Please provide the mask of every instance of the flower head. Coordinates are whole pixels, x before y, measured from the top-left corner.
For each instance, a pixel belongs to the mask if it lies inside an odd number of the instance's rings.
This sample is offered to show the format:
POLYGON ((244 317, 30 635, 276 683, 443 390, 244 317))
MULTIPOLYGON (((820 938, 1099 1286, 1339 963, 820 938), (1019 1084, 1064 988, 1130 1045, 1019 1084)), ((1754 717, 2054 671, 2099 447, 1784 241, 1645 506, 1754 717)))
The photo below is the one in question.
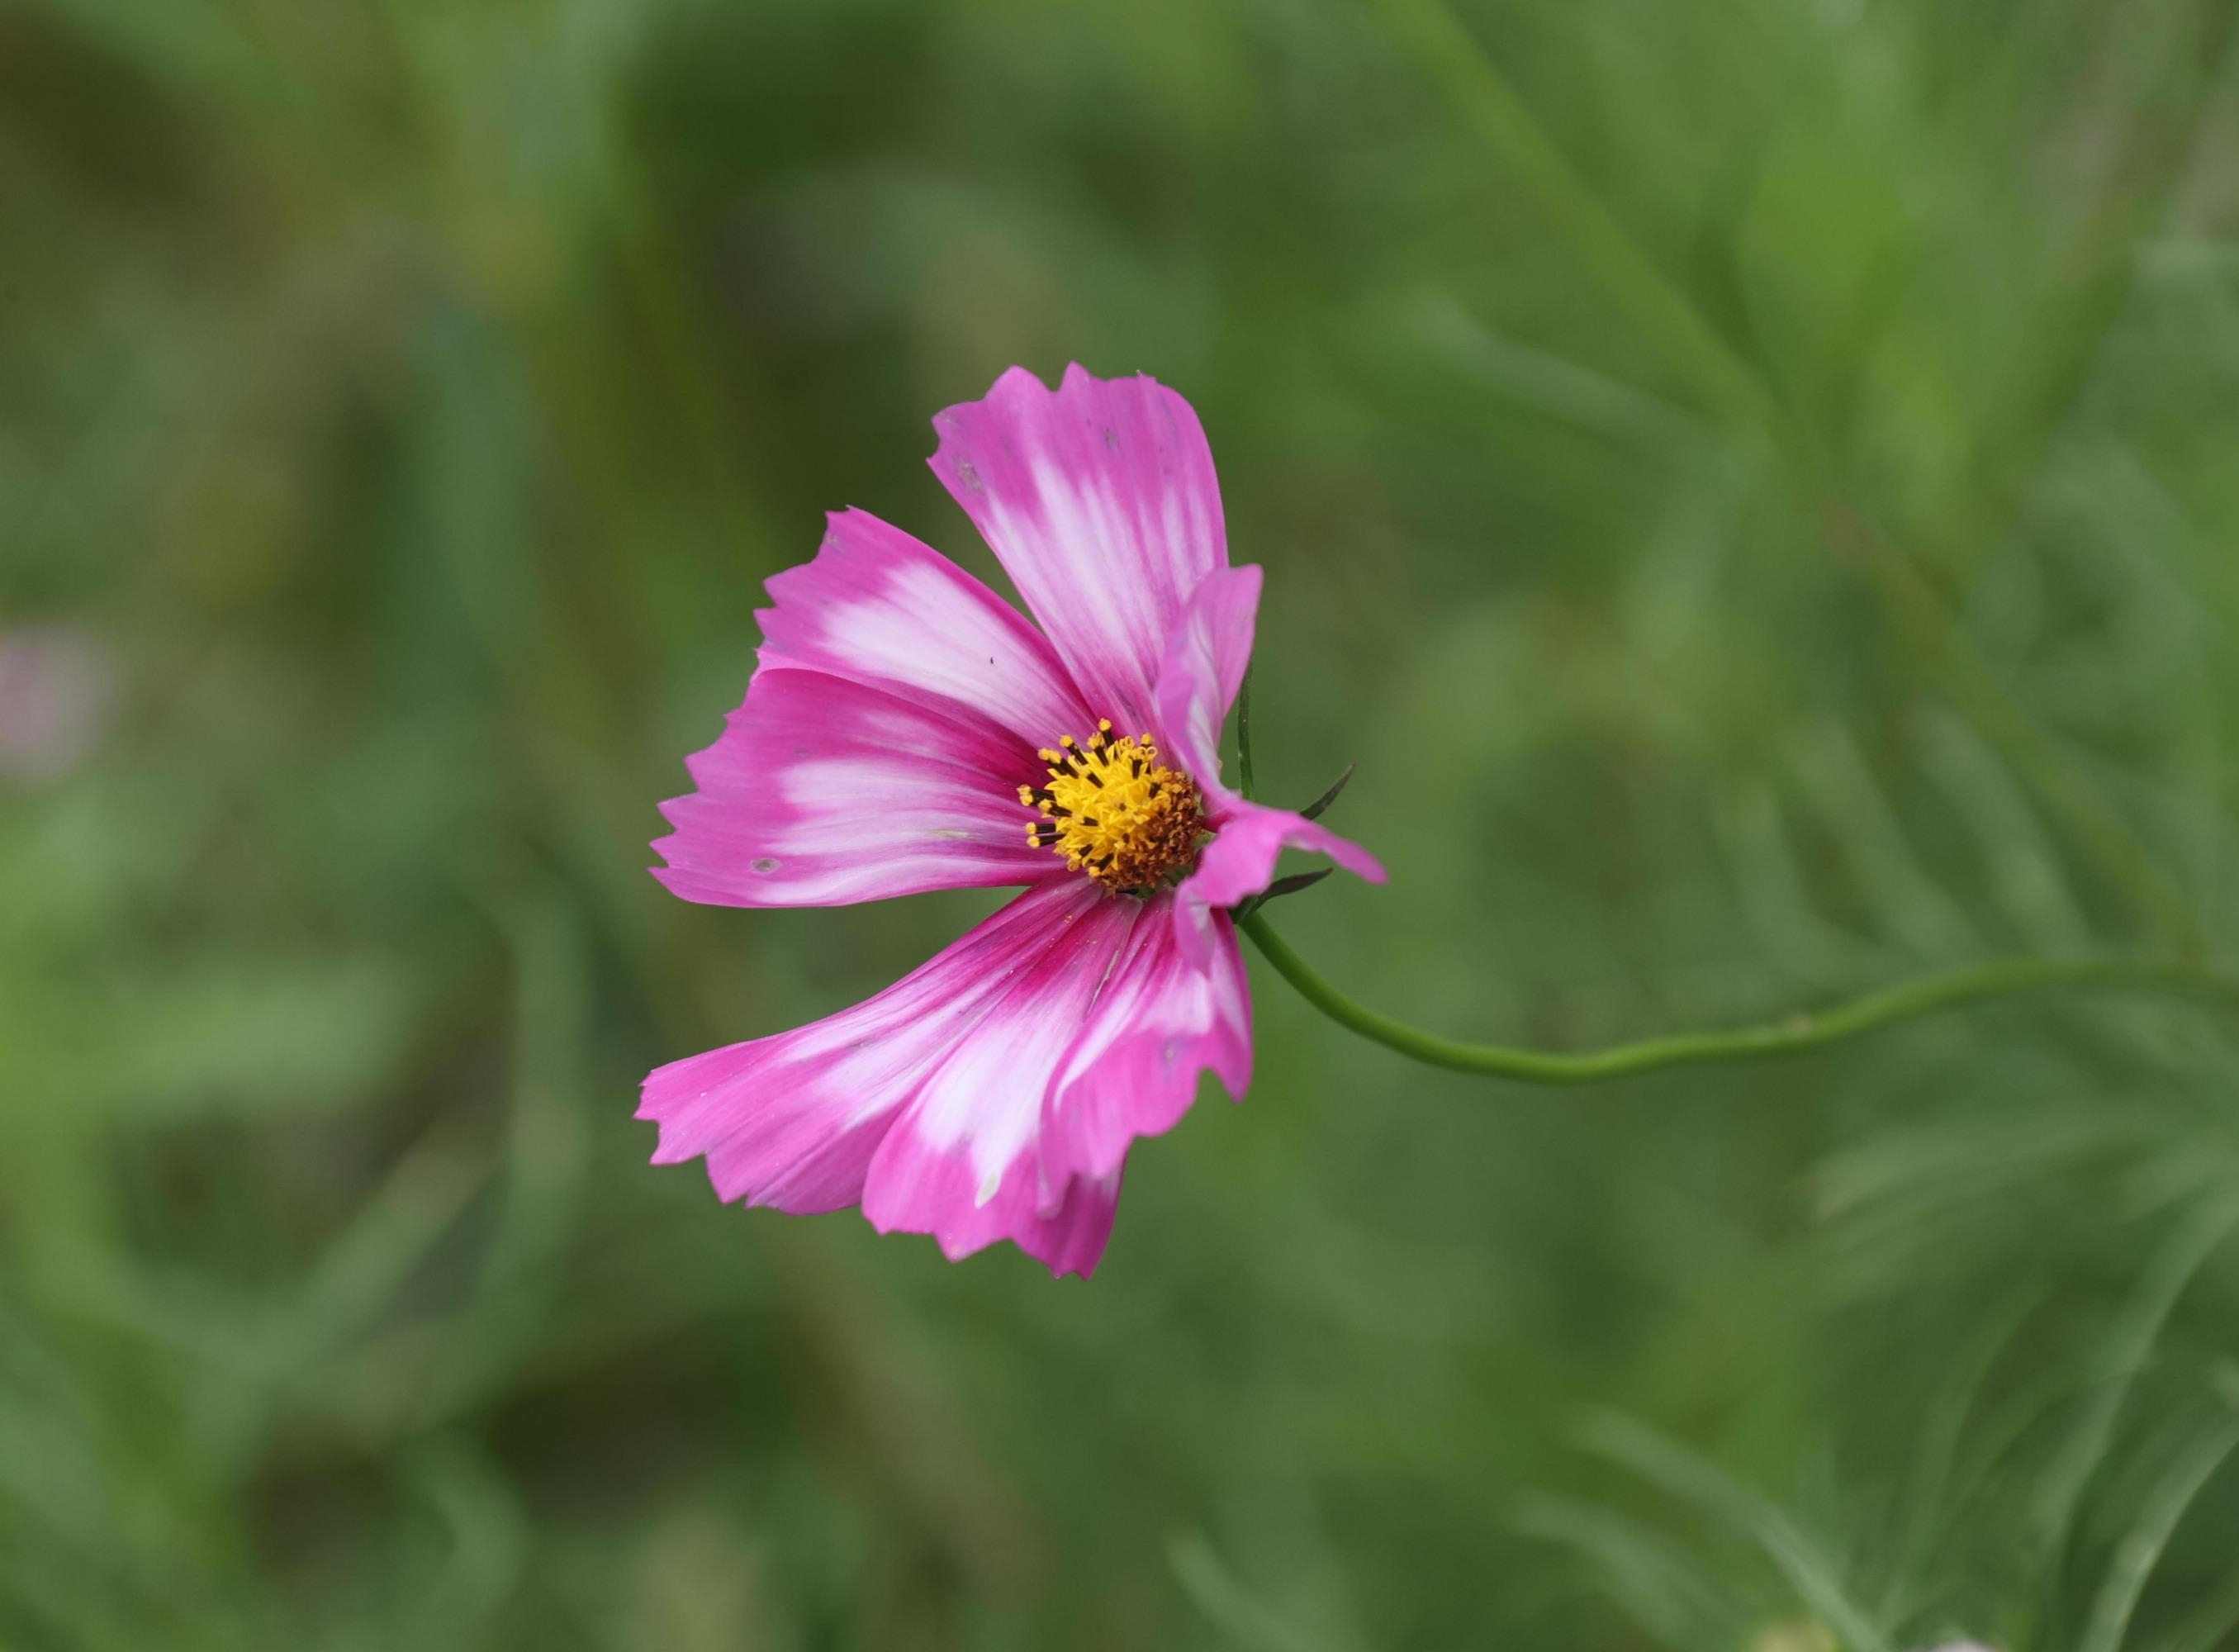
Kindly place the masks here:
POLYGON ((1260 570, 1228 566, 1219 494, 1202 430, 1186 402, 1147 377, 1102 382, 1073 366, 1055 392, 1014 368, 980 401, 942 412, 933 468, 992 546, 1040 628, 934 550, 859 510, 834 513, 817 558, 772 578, 756 673, 721 738, 688 761, 698 790, 668 803, 658 878, 686 899, 747 907, 839 904, 946 888, 1024 885, 1024 893, 894 988, 821 1022, 667 1065, 647 1078, 640 1116, 660 1123, 656 1163, 703 1157, 720 1196, 802 1213, 859 1205, 880 1229, 933 1233, 953 1258, 1007 1237, 1058 1272, 1092 1272, 1108 1237, 1128 1146, 1178 1122, 1207 1069, 1240 1098, 1252 1069, 1249 990, 1228 909, 1266 888, 1285 846, 1322 852, 1369 879, 1384 876, 1372 856, 1300 816, 1246 802, 1219 780, 1219 736, 1250 657, 1260 570))
POLYGON ((1020 785, 1020 802, 1038 812, 1027 827, 1028 842, 1063 856, 1068 870, 1086 872, 1109 889, 1146 895, 1188 872, 1194 864, 1204 820, 1195 783, 1186 776, 1162 764, 1152 736, 1114 736, 1106 719, 1083 748, 1069 735, 1060 737, 1060 749, 1040 750, 1038 757, 1049 765, 1046 785, 1020 785))

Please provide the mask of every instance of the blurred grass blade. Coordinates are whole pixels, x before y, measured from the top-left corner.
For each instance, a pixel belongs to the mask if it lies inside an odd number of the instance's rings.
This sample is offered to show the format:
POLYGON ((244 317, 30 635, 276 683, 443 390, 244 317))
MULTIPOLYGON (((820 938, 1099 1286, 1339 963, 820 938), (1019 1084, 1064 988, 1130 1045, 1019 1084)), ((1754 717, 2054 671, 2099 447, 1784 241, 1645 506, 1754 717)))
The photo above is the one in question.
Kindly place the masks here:
POLYGON ((2180 1622, 2169 1639, 2163 1652, 2226 1652, 2239 1635, 2239 1568, 2229 1568, 2224 1581, 2210 1590, 2196 1609, 2180 1622))
POLYGON ((1797 1592, 1799 1600, 1835 1631, 1847 1652, 1894 1652, 1888 1638, 1844 1589, 1834 1568, 1785 1515, 1710 1462, 1630 1417, 1607 1412, 1591 1419, 1583 1433, 1587 1445, 1755 1540, 1797 1592))
POLYGON ((2120 1652, 2139 1597, 2175 1530, 2202 1488, 2239 1443, 2239 1417, 2227 1417, 2193 1442, 2154 1489, 2136 1522, 2120 1542, 2098 1596, 2078 1652, 2120 1652))
POLYGON ((1527 1499, 1518 1511, 1517 1528, 1527 1535, 1573 1549, 1594 1563, 1602 1589, 1618 1601, 1640 1626, 1664 1643, 1675 1647, 1738 1643, 1746 1628, 1738 1615, 1726 1609, 1705 1580, 1702 1563, 1649 1529, 1611 1511, 1578 1500, 1541 1496, 1527 1499))
POLYGON ((1326 1642, 1310 1637, 1286 1621, 1241 1584, 1223 1563, 1203 1534, 1193 1533, 1173 1539, 1166 1552, 1170 1570, 1187 1598, 1236 1646, 1255 1652, 1333 1652, 1326 1642))
POLYGON ((1384 0, 1385 9, 1440 80, 1463 115, 1513 179, 1545 213, 1584 268, 1711 406, 1742 430, 1780 437, 1786 428, 1771 392, 1689 301, 1652 263, 1542 128, 1491 57, 1442 0, 1384 0))
POLYGON ((2050 1562, 2070 1535, 2084 1488, 2108 1454, 2119 1416, 2138 1375, 2145 1367, 2176 1303, 2206 1262, 2239 1225, 2239 1198, 2220 1198, 2205 1202, 2172 1235, 2143 1274, 2109 1338, 2101 1379, 2066 1444, 2043 1482, 2035 1506, 2034 1535, 2039 1555, 2050 1562))

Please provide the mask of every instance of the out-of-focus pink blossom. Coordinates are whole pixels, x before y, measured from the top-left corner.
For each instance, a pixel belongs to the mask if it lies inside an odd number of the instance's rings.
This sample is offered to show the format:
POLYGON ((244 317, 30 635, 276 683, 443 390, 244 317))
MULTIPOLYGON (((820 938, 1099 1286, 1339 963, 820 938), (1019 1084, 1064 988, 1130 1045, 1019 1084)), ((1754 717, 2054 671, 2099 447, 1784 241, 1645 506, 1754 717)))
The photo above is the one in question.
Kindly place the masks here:
POLYGON ((97 743, 113 700, 116 672, 110 655, 90 633, 56 623, 0 631, 0 778, 36 781, 59 776, 83 760, 97 743))

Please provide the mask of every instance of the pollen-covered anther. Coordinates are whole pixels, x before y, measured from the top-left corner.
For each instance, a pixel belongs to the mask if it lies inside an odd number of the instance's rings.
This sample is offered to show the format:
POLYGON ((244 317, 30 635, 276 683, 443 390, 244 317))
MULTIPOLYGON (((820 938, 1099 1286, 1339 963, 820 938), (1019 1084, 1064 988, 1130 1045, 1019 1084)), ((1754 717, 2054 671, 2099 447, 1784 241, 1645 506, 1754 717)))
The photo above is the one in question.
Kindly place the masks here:
POLYGON ((1161 886, 1193 865, 1203 830, 1198 790, 1186 775, 1161 764, 1150 735, 1115 736, 1107 718, 1083 747, 1070 734, 1039 755, 1048 767, 1046 784, 1019 788, 1020 802, 1039 814, 1026 827, 1027 841, 1063 856, 1069 869, 1084 872, 1114 891, 1146 890, 1161 886))

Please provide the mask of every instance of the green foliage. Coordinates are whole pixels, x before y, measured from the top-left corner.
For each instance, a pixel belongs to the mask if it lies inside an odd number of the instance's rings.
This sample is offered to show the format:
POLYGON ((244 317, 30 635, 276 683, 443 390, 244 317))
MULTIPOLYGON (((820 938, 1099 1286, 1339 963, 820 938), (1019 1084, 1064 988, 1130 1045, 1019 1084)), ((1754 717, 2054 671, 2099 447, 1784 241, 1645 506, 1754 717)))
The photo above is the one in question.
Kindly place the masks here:
POLYGON ((1253 703, 1261 793, 1296 803, 1359 760, 1332 820, 1393 867, 1385 891, 1336 878, 1280 908, 1286 934, 1345 988, 1458 1036, 1568 1047, 1757 1016, 2001 953, 2239 949, 2239 95, 2223 0, 1674 0, 1659 7, 1542 0, 1163 0, 1092 8, 1031 0, 20 0, 0 19, 0 636, 60 626, 107 651, 116 687, 92 749, 0 783, 0 1646, 34 1648, 1695 1648, 1897 1652, 1964 1635, 2018 1652, 2215 1652, 2239 1636, 2229 1533, 2239 1527, 2239 1047, 2229 1027, 2147 1002, 1993 1005, 1793 1060, 1550 1095, 1418 1069, 1347 1039, 1262 976, 1256 1085, 1136 1154, 1112 1253, 1086 1288, 1001 1251, 952 1269, 927 1242, 718 1207, 696 1169, 649 1169, 634 1086, 658 1062, 827 1014, 920 962, 988 903, 947 896, 838 913, 747 914, 675 903, 643 874, 654 809, 744 689, 761 580, 813 553, 822 510, 860 504, 991 570, 921 460, 930 415, 1018 363, 1153 372, 1198 404, 1219 459, 1234 554, 1269 570, 1253 703))

